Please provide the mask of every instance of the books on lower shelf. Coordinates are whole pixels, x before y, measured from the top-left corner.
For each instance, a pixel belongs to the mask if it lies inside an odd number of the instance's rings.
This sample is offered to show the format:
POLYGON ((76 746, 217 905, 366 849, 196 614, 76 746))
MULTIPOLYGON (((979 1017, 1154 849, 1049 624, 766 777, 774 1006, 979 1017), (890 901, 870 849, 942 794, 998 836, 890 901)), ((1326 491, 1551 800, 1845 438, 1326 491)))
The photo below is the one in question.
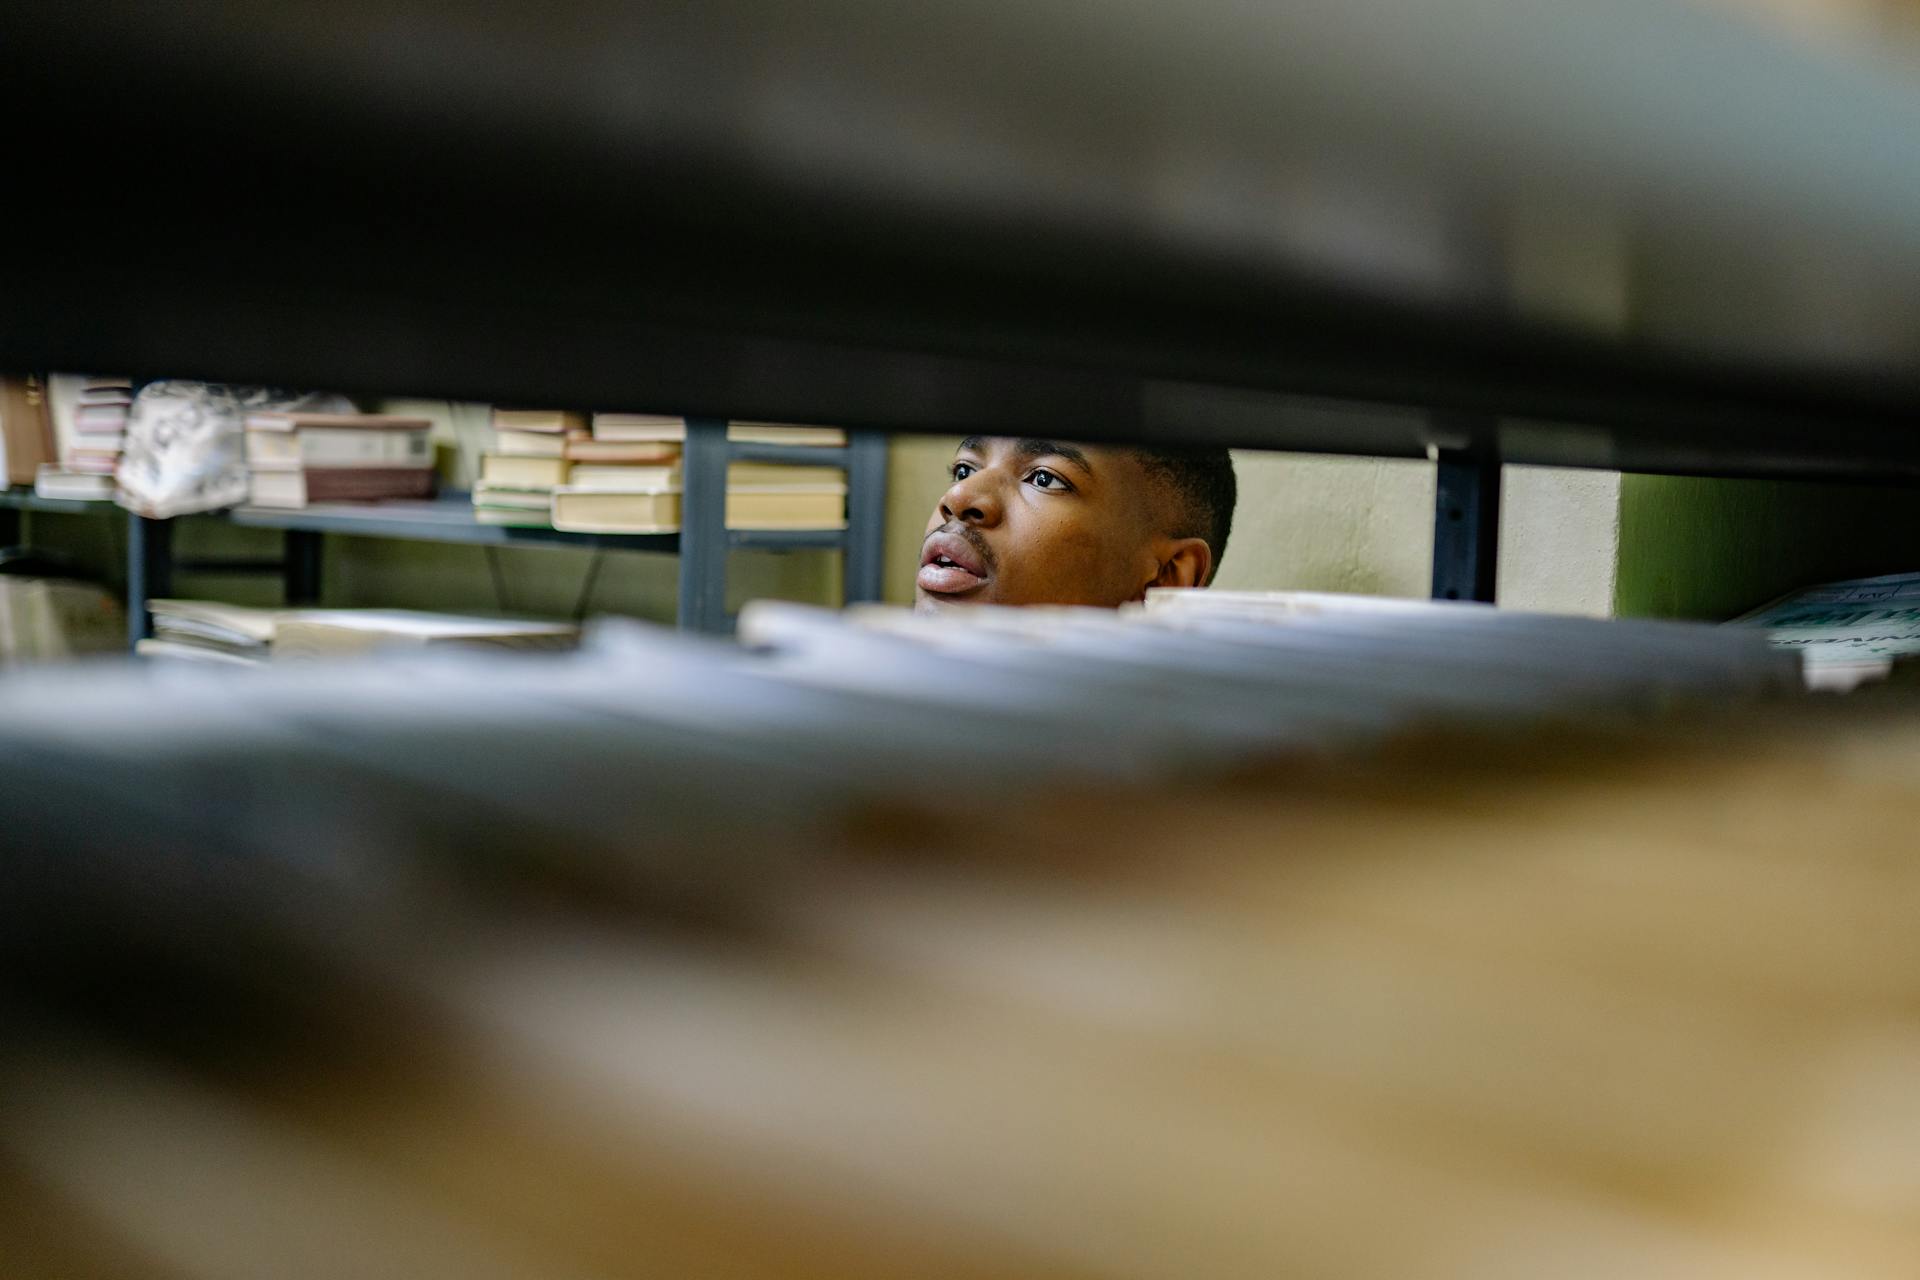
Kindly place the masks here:
POLYGON ((572 649, 579 641, 579 627, 569 623, 443 614, 417 610, 302 610, 284 616, 277 621, 271 646, 276 660, 347 655, 389 648, 444 646, 536 650, 572 649))
POLYGON ((529 649, 564 649, 577 644, 578 628, 569 623, 384 609, 261 608, 198 600, 150 599, 154 636, 135 645, 138 652, 152 658, 249 665, 280 659, 342 655, 379 649, 442 645, 529 649))
POLYGON ((423 498, 433 493, 434 465, 430 419, 400 415, 269 412, 250 414, 245 421, 245 451, 250 474, 250 502, 255 506, 298 509, 315 502, 423 498))
POLYGON ((153 623, 153 637, 136 643, 136 650, 149 656, 247 663, 265 661, 271 644, 276 620, 286 611, 198 600, 151 598, 146 604, 153 623))
POLYGON ((193 644, 150 637, 136 640, 133 651, 140 657, 154 660, 175 661, 219 665, 250 667, 261 665, 263 659, 240 656, 193 644))

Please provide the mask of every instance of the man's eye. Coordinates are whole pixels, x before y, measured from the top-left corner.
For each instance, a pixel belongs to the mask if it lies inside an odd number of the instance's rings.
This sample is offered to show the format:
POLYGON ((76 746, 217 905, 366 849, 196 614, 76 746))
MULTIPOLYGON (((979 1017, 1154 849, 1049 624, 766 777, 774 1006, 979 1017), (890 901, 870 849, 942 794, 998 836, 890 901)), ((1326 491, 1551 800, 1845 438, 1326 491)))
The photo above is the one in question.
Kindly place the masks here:
POLYGON ((950 473, 953 480, 957 481, 962 480, 974 473, 975 469, 971 464, 964 462, 954 462, 950 468, 950 473))
POLYGON ((1062 491, 1072 488, 1061 476, 1046 469, 1036 469, 1028 479, 1037 488, 1047 491, 1062 491))

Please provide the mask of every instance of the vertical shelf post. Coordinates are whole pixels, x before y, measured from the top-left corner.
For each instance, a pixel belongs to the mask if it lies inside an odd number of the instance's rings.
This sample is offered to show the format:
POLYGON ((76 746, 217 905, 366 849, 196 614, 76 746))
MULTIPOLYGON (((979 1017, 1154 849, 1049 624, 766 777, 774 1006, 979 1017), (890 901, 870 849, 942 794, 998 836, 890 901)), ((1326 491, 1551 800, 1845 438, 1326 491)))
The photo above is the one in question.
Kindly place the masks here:
POLYGON ((127 613, 130 648, 152 635, 152 621, 148 606, 149 599, 168 596, 171 591, 172 552, 172 522, 164 519, 150 519, 130 512, 128 516, 127 613))
POLYGON ((323 536, 319 531, 290 529, 285 531, 283 545, 283 569, 284 599, 287 605, 317 605, 321 599, 323 536))
POLYGON ((887 438, 879 432, 856 432, 849 435, 847 476, 848 488, 848 522, 845 538, 843 598, 846 604, 881 601, 883 594, 883 568, 886 506, 887 438))
POLYGON ((725 512, 728 459, 727 424, 724 420, 688 418, 682 464, 681 530, 679 544, 679 594, 677 620, 679 628, 721 635, 727 631, 726 588, 728 545, 725 512))
POLYGON ((1501 493, 1501 462, 1491 449, 1439 449, 1436 458, 1436 502, 1432 570, 1432 599, 1493 602, 1495 598, 1501 493))

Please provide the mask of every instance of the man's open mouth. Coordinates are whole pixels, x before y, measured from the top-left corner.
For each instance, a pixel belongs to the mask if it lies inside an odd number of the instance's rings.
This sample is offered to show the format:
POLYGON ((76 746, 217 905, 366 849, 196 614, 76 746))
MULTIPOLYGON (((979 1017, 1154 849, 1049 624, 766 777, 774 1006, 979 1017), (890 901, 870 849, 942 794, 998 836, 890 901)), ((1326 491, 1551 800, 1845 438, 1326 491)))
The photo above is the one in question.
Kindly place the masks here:
POLYGON ((936 532, 924 542, 921 564, 917 577, 918 588, 932 594, 949 595, 964 594, 984 584, 988 577, 980 551, 964 538, 956 534, 936 532))

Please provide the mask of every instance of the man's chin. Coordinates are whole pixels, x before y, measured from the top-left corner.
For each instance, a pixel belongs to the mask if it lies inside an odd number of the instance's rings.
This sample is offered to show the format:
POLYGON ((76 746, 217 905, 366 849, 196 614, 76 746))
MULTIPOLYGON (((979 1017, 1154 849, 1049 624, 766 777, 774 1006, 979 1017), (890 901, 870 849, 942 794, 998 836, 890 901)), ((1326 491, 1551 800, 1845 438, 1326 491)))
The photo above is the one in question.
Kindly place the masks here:
POLYGON ((914 610, 921 613, 937 613, 989 603, 984 592, 977 590, 954 594, 930 592, 922 588, 916 588, 914 610))

